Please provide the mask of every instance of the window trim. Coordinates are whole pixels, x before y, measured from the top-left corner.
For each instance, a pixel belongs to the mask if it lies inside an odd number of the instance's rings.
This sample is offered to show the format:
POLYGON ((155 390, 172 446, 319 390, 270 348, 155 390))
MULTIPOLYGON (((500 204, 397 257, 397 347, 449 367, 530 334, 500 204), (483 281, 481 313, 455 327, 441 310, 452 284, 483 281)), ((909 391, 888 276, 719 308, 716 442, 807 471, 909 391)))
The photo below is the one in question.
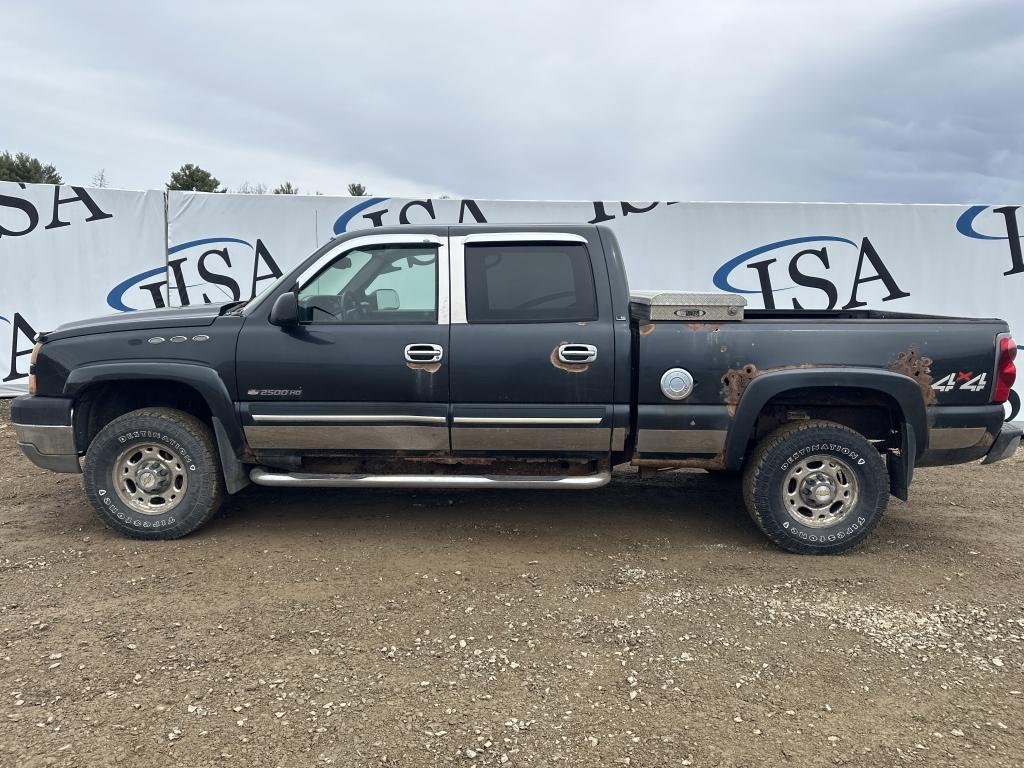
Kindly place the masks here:
MULTIPOLYGON (((450 260, 448 239, 434 234, 408 234, 368 235, 343 241, 320 257, 297 277, 295 292, 297 293, 303 289, 325 268, 332 262, 351 251, 373 246, 433 245, 437 247, 437 325, 448 325, 450 321, 450 260)), ((336 325, 331 323, 319 323, 316 325, 336 325)), ((337 325, 353 325, 339 323, 337 325)))
MULTIPOLYGON (((450 324, 469 324, 467 317, 465 269, 465 246, 493 243, 514 243, 518 245, 556 243, 563 242, 583 245, 590 261, 591 280, 596 280, 593 275, 594 269, 593 260, 587 239, 577 234, 560 232, 512 232, 504 233, 477 233, 461 236, 449 237, 450 278, 451 285, 450 298, 450 324)), ((553 321, 540 318, 534 320, 479 322, 473 324, 477 326, 504 322, 509 324, 522 323, 541 323, 548 324, 578 322, 574 320, 566 321, 561 320, 553 321)), ((596 282, 594 283, 595 307, 600 315, 596 282)))

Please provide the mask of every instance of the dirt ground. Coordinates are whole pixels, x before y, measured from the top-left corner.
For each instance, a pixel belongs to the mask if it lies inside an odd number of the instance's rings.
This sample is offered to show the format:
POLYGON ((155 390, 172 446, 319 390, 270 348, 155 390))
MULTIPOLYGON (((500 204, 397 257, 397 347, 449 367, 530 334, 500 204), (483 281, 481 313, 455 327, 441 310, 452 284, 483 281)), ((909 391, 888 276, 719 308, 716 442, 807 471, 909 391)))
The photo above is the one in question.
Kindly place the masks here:
POLYGON ((808 766, 1019 766, 1024 764, 1024 491, 1019 483, 1024 454, 1004 464, 920 470, 908 505, 894 500, 869 545, 854 553, 828 559, 788 555, 766 543, 748 521, 733 483, 698 472, 676 473, 643 483, 626 471, 604 490, 585 492, 434 492, 245 490, 198 534, 173 542, 136 542, 117 537, 99 524, 83 495, 79 477, 39 471, 18 452, 5 405, 0 405, 0 760, 2 766, 475 766, 808 766))

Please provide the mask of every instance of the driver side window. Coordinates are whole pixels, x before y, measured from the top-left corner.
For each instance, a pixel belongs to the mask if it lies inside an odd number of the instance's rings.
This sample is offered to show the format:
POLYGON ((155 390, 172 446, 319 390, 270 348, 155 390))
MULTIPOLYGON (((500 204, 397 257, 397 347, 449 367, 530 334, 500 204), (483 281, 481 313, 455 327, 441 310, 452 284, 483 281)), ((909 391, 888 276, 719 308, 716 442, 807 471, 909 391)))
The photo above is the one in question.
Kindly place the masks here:
POLYGON ((307 324, 412 324, 417 323, 432 324, 437 322, 437 246, 413 245, 381 245, 346 252, 330 263, 298 292, 300 322, 307 324))

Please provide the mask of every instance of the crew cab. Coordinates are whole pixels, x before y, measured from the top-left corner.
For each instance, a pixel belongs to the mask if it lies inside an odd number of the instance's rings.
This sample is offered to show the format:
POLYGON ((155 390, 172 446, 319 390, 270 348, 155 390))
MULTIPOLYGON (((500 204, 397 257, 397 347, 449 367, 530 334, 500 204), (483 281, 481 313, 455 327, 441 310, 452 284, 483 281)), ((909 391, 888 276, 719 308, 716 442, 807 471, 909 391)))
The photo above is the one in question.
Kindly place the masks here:
POLYGON ((631 294, 616 236, 603 226, 557 225, 511 226, 475 225, 382 228, 345 234, 330 241, 248 302, 134 312, 67 324, 40 336, 31 359, 30 394, 14 400, 12 415, 21 449, 39 466, 59 472, 83 472, 86 494, 104 523, 125 535, 145 539, 175 538, 193 532, 215 513, 223 497, 250 484, 287 487, 372 487, 586 489, 606 485, 617 465, 638 466, 641 476, 688 467, 736 474, 752 519, 772 542, 795 553, 839 553, 862 543, 880 521, 890 494, 906 500, 915 466, 1006 459, 1021 442, 1020 427, 1004 421, 1004 405, 1014 380, 1016 347, 1005 322, 868 311, 748 311, 741 295, 645 291, 631 294))

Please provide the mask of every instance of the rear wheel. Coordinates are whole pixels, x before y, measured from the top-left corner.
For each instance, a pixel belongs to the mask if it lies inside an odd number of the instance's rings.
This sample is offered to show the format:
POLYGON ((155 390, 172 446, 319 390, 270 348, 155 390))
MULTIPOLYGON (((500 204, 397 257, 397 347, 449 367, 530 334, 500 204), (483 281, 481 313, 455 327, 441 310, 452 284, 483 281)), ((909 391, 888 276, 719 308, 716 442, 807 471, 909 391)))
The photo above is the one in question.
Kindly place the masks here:
POLYGON ((84 466, 84 482, 86 493, 101 520, 113 530, 132 538, 169 539, 181 537, 197 529, 215 515, 223 497, 223 481, 215 444, 208 426, 191 414, 168 408, 148 408, 131 412, 115 419, 98 434, 89 447, 84 466))
POLYGON ((842 425, 825 421, 807 421, 787 424, 765 437, 755 450, 744 472, 743 484, 746 506, 753 520, 771 541, 788 551, 804 554, 836 554, 847 551, 863 543, 880 521, 888 503, 889 487, 885 464, 877 449, 862 435, 842 425))

